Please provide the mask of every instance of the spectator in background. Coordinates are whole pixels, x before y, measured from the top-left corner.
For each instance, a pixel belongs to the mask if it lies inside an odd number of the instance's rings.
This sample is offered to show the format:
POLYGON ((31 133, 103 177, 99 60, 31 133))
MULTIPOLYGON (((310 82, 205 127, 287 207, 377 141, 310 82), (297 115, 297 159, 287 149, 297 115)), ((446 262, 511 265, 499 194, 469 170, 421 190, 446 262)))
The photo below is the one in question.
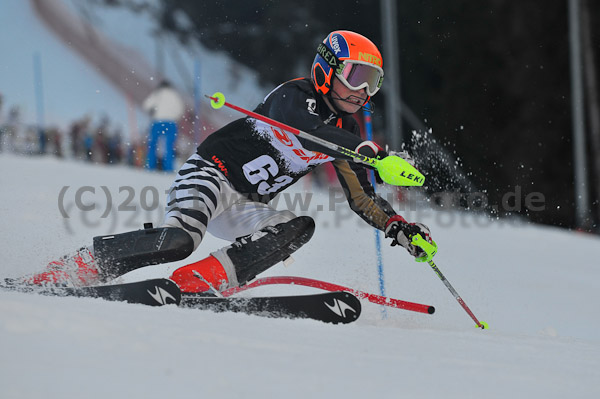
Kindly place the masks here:
POLYGON ((83 143, 84 143, 85 156, 85 160, 89 162, 93 161, 92 160, 92 151, 94 143, 94 139, 92 135, 91 131, 87 130, 85 132, 84 139, 83 143))
POLYGON ((71 124, 69 133, 71 142, 71 149, 73 157, 77 159, 83 159, 87 158, 86 151, 86 146, 85 142, 86 136, 88 132, 91 118, 88 114, 82 118, 75 121, 71 124))
POLYGON ((18 106, 12 106, 9 112, 8 117, 3 129, 4 133, 4 143, 6 147, 9 152, 16 152, 16 141, 19 130, 21 125, 20 118, 20 110, 18 106))
POLYGON ((122 156, 122 138, 121 127, 117 125, 117 128, 112 132, 108 138, 107 146, 108 148, 107 160, 109 164, 117 164, 121 162, 122 156))
POLYGON ((38 152, 41 156, 42 155, 46 154, 47 146, 47 144, 49 140, 48 133, 45 126, 38 126, 37 128, 38 144, 38 152))
POLYGON ((145 147, 144 143, 140 140, 134 140, 136 141, 129 142, 127 148, 127 164, 134 167, 144 167, 145 151, 145 147))
POLYGON ((107 163, 108 157, 108 138, 110 126, 110 121, 107 115, 104 115, 100 120, 98 125, 93 136, 92 153, 92 160, 96 163, 100 163, 104 164, 107 163))
POLYGON ((53 126, 46 130, 46 152, 55 155, 56 157, 63 158, 62 145, 62 134, 59 128, 55 126, 53 126))
POLYGON ((3 97, 1 93, 0 94, 0 152, 2 152, 3 146, 3 128, 4 130, 3 123, 3 117, 2 113, 3 103, 3 97))
POLYGON ((177 136, 177 122, 184 112, 184 103, 180 95, 171 85, 168 81, 163 80, 157 88, 146 99, 143 104, 143 110, 150 115, 152 122, 148 138, 146 167, 149 169, 156 169, 158 161, 157 151, 159 144, 159 140, 164 139, 163 142, 164 153, 160 160, 162 170, 170 171, 174 170, 175 150, 175 144, 177 136))

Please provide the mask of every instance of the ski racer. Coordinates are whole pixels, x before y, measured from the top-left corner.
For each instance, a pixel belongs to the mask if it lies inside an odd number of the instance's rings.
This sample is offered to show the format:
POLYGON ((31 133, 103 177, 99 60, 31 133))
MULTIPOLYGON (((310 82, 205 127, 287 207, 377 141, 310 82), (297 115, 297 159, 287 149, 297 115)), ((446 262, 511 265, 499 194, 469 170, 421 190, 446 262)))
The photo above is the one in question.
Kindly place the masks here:
MULTIPOLYGON (((423 250, 410 244, 413 235, 418 234, 431 241, 429 229, 424 224, 408 222, 394 211, 390 204, 376 194, 368 181, 366 167, 348 157, 253 118, 247 117, 235 121, 216 131, 205 140, 179 170, 168 194, 165 224, 159 228, 94 238, 93 247, 86 247, 49 265, 43 272, 27 277, 24 281, 34 284, 58 284, 80 286, 96 284, 142 266, 182 259, 190 255, 201 243, 207 232, 232 243, 212 253, 206 258, 176 270, 171 277, 184 292, 219 291, 244 284, 277 263, 286 259, 310 239, 315 227, 313 219, 306 216, 298 217, 289 210, 277 210, 268 204, 275 196, 321 164, 332 162, 351 209, 369 224, 385 232, 394 245, 403 246, 412 256, 419 257, 423 250)), ((382 57, 377 47, 366 37, 352 31, 333 31, 319 44, 309 78, 298 78, 282 84, 269 93, 255 111, 261 114, 367 156, 384 158, 389 154, 375 143, 361 139, 358 125, 352 115, 366 105, 379 90, 383 80, 382 57)))

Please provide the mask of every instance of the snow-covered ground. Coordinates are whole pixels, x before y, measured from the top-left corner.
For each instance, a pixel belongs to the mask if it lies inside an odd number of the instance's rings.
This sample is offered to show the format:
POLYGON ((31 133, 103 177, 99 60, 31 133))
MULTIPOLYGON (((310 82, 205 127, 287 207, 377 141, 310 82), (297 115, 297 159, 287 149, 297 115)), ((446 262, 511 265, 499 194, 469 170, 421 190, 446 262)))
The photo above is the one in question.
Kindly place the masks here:
MULTIPOLYGON (((422 207, 403 213, 430 226, 439 246, 437 264, 479 318, 488 322, 491 330, 479 330, 429 267, 412 261, 402 249, 383 246, 387 296, 434 305, 437 313, 426 315, 388 308, 385 318, 378 306, 363 302, 363 315, 355 324, 335 326, 309 320, 285 320, 166 307, 154 308, 92 299, 56 298, 0 291, 0 398, 103 398, 213 397, 456 398, 600 398, 600 311, 600 272, 595 261, 600 258, 600 238, 505 220, 494 221, 466 213, 436 211, 422 207)), ((146 221, 160 222, 164 197, 173 175, 63 161, 47 158, 29 158, 0 154, 0 247, 2 254, 0 277, 10 277, 38 270, 49 261, 91 241, 91 236, 137 229, 146 221), (81 210, 95 204, 95 210, 81 210)), ((334 194, 309 190, 310 185, 301 181, 287 199, 312 196, 310 207, 297 213, 314 215, 318 227, 313 239, 294 256, 296 262, 287 267, 278 264, 264 275, 295 275, 320 279, 379 293, 373 231, 350 213, 334 194)), ((125 279, 165 276, 177 265, 159 265, 130 273, 125 279)), ((255 294, 305 293, 308 287, 260 287, 255 294)), ((190 260, 199 259, 224 243, 209 236, 190 260)))

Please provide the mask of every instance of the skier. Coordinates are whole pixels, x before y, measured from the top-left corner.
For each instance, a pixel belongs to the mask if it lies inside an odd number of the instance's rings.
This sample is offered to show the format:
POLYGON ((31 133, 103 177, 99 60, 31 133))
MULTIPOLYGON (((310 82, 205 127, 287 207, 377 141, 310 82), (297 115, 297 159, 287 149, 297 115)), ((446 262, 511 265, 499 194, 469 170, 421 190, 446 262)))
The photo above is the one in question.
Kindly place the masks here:
MULTIPOLYGON (((206 258, 175 271, 171 277, 184 292, 199 292, 211 289, 219 291, 244 284, 277 263, 286 259, 310 239, 316 226, 312 218, 305 216, 298 217, 289 210, 276 210, 268 204, 276 195, 321 164, 332 162, 351 209, 369 224, 385 232, 394 245, 401 245, 414 257, 422 256, 422 250, 411 244, 412 236, 418 234, 431 241, 429 228, 419 223, 410 223, 396 213, 388 202, 376 195, 368 180, 365 166, 348 157, 253 118, 242 118, 229 124, 210 135, 180 169, 168 193, 165 225, 160 228, 95 238, 93 248, 84 247, 73 256, 69 256, 51 264, 49 269, 30 278, 28 282, 36 284, 72 284, 77 286, 94 284, 142 266, 185 258, 198 247, 207 232, 233 243, 212 253, 206 258)), ((318 47, 309 78, 300 78, 283 83, 272 91, 257 108, 256 112, 367 156, 383 158, 390 155, 374 142, 361 140, 358 124, 351 115, 366 105, 379 90, 383 80, 382 57, 377 47, 366 37, 350 31, 333 31, 318 47)))

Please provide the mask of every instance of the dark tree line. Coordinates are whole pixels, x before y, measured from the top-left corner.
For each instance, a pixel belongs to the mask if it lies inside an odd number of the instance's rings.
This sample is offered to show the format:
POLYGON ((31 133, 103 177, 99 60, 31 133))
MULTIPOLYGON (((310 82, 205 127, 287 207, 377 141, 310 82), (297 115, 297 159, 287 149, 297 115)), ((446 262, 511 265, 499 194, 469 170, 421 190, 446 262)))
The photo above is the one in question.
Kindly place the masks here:
MULTIPOLYGON (((458 158, 464 171, 478 189, 486 193, 490 204, 501 204, 507 193, 520 189, 522 201, 529 193, 538 192, 545 196, 545 210, 530 211, 522 207, 519 211, 537 222, 572 227, 574 223, 573 165, 568 23, 566 0, 534 1, 411 0, 397 2, 402 98, 432 131, 433 136, 458 158)), ((275 1, 218 1, 164 0, 152 7, 136 0, 89 0, 103 5, 124 6, 151 13, 156 19, 159 31, 174 34, 183 42, 196 38, 209 48, 226 51, 237 60, 255 69, 264 83, 275 85, 294 77, 308 75, 317 44, 330 30, 341 29, 355 30, 369 37, 382 48, 379 1, 305 0, 275 1)), ((600 208, 598 202, 599 175, 595 167, 600 148, 595 148, 594 142, 600 142, 600 132, 588 130, 589 174, 594 211, 586 228, 595 229, 600 208)), ((587 37, 592 56, 600 43, 597 29, 592 29, 600 20, 600 3, 583 0, 584 11, 591 27, 587 37)), ((406 142, 409 147, 419 147, 414 137, 406 142)), ((596 86, 588 86, 587 99, 597 90, 596 86)), ((451 188, 452 184, 440 183, 437 188, 451 188)), ((374 120, 381 126, 383 120, 379 117, 374 120)), ((381 94, 376 102, 383 103, 381 94)))

